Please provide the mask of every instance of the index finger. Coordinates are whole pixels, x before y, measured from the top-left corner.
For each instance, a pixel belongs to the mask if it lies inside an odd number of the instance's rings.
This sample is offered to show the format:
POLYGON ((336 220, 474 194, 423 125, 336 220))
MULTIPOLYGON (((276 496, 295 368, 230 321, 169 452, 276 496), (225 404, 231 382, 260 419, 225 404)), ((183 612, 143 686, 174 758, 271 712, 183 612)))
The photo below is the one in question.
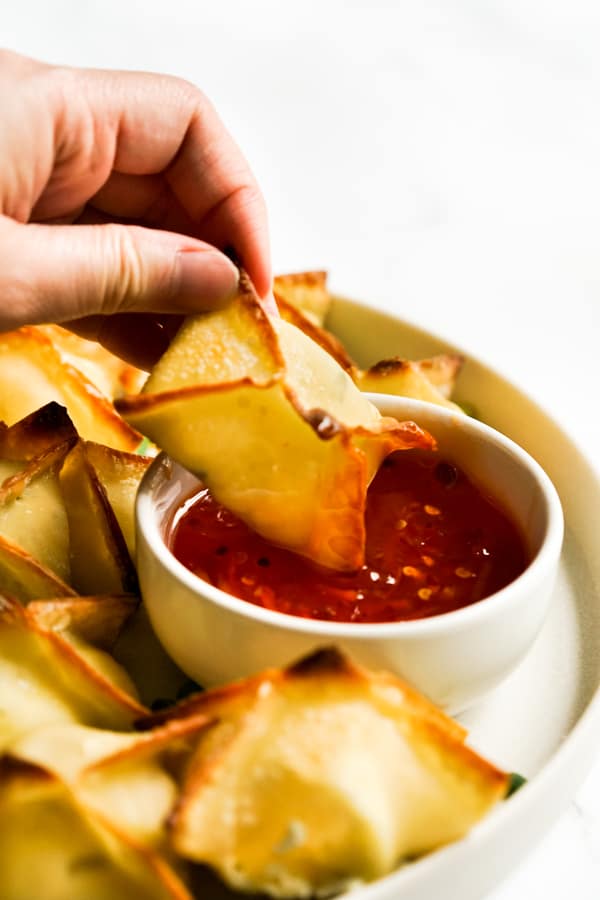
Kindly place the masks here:
MULTIPOLYGON (((86 100, 99 131, 108 132, 114 141, 114 171, 126 175, 163 175, 178 201, 194 224, 194 236, 225 250, 231 249, 250 276, 260 296, 267 295, 271 287, 271 269, 266 208, 259 188, 243 155, 225 128, 209 100, 193 85, 174 77, 132 72, 109 72, 86 69, 84 80, 86 100)), ((102 204, 103 194, 110 191, 110 182, 97 193, 94 203, 102 204)))

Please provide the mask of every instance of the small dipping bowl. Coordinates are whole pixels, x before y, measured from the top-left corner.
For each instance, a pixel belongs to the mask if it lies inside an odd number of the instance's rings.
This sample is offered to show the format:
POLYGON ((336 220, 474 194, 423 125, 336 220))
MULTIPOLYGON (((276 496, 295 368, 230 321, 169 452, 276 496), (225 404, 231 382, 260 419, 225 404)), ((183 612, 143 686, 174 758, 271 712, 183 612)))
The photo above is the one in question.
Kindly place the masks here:
POLYGON ((519 577, 499 591, 465 608, 418 620, 377 623, 334 622, 303 618, 268 610, 228 594, 193 574, 176 559, 166 544, 174 511, 200 486, 195 477, 163 454, 152 463, 140 486, 136 506, 138 570, 142 595, 155 631, 166 650, 186 674, 205 687, 237 679, 271 666, 285 666, 318 647, 336 645, 370 668, 390 670, 405 679, 449 713, 459 712, 483 697, 509 674, 531 647, 547 613, 560 556, 563 534, 563 515, 558 495, 546 473, 524 450, 502 434, 472 418, 429 403, 374 393, 368 396, 384 415, 417 422, 437 439, 441 458, 451 460, 484 492, 497 499, 522 534, 531 562, 519 577))

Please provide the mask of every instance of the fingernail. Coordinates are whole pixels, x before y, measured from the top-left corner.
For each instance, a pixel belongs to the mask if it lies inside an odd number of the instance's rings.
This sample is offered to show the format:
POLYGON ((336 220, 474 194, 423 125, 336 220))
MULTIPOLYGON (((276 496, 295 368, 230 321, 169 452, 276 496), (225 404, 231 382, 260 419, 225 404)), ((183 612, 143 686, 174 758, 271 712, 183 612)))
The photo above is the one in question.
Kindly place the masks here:
POLYGON ((268 295, 264 297, 263 302, 264 307, 269 314, 273 316, 279 317, 279 311, 273 293, 269 293, 268 295))
POLYGON ((238 290, 239 272, 236 266, 223 254, 216 250, 196 249, 185 249, 177 252, 177 288, 173 303, 182 311, 201 311, 224 305, 234 297, 238 290))

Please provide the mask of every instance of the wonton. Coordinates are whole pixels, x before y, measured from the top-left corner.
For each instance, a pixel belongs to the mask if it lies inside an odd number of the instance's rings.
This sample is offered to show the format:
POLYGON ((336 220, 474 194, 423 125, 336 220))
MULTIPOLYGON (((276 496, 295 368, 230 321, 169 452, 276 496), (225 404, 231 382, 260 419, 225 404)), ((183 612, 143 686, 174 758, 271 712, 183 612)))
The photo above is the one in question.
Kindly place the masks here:
POLYGON ((8 755, 0 758, 0 862, 3 900, 20 900, 38 898, 45 900, 174 900, 194 900, 178 876, 160 855, 128 833, 113 826, 60 778, 44 767, 28 763, 8 755))
POLYGON ((16 597, 24 603, 37 599, 71 595, 75 593, 92 594, 135 592, 137 581, 132 559, 134 555, 134 503, 138 485, 151 460, 145 457, 79 439, 66 410, 54 401, 9 427, 0 422, 0 591, 16 597))
POLYGON ((128 421, 188 469, 200 476, 218 500, 264 537, 308 557, 322 565, 341 570, 355 570, 363 563, 365 538, 364 513, 367 488, 385 456, 397 449, 434 446, 433 439, 412 423, 382 417, 332 357, 291 323, 267 315, 246 276, 242 276, 239 297, 225 309, 188 318, 153 370, 141 394, 121 400, 118 406, 128 421))
POLYGON ((325 272, 307 272, 276 278, 274 291, 282 318, 299 328, 334 358, 358 386, 361 391, 397 395, 430 402, 460 412, 460 407, 451 401, 450 397, 463 363, 462 357, 457 354, 439 354, 428 359, 408 360, 397 356, 377 362, 368 369, 361 369, 350 356, 341 341, 324 327, 324 319, 332 299, 327 289, 325 272))
MULTIPOLYGON (((89 641, 90 629, 85 628, 85 621, 92 617, 95 622, 93 632, 98 633, 98 617, 102 610, 100 598, 86 609, 77 608, 81 598, 66 599, 59 616, 57 609, 47 613, 44 604, 32 604, 25 608, 9 598, 0 597, 0 707, 3 713, 0 722, 0 745, 4 746, 40 725, 61 722, 72 722, 117 730, 130 727, 134 719, 146 712, 146 708, 136 700, 134 687, 125 670, 105 651, 89 641)), ((124 600, 118 612, 111 604, 110 616, 120 615, 121 621, 132 612, 129 604, 124 600)))
POLYGON ((216 721, 200 735, 197 750, 189 762, 180 797, 170 821, 174 849, 185 858, 213 866, 232 887, 246 891, 264 891, 278 897, 306 897, 332 893, 387 874, 400 864, 462 837, 506 792, 509 777, 465 746, 465 731, 402 681, 387 673, 367 672, 334 649, 323 649, 284 670, 269 670, 248 679, 194 697, 146 721, 154 726, 201 714, 216 721))
POLYGON ((112 404, 80 370, 67 362, 42 328, 33 325, 0 334, 0 420, 10 425, 51 401, 56 401, 65 406, 80 436, 121 450, 135 450, 142 437, 123 421, 112 404))

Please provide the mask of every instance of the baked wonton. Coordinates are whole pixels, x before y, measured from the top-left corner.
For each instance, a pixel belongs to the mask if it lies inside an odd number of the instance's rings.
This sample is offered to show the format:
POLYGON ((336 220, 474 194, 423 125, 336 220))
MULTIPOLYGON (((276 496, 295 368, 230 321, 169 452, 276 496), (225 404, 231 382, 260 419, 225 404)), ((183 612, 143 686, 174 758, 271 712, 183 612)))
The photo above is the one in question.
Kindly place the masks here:
MULTIPOLYGON (((48 616, 40 606, 22 607, 16 601, 0 596, 0 706, 2 713, 0 720, 0 746, 4 747, 22 735, 44 724, 63 722, 72 722, 117 730, 130 727, 133 720, 148 711, 136 700, 134 687, 126 673, 109 654, 86 640, 82 617, 63 608, 61 616, 48 616)), ((97 611, 88 609, 88 613, 96 617, 97 611)))
POLYGON ((0 422, 0 591, 19 598, 24 603, 34 599, 72 595, 135 592, 137 581, 132 560, 134 553, 134 506, 137 486, 152 459, 80 439, 64 407, 52 402, 9 427, 0 422))
POLYGON ((72 444, 70 437, 44 450, 30 459, 19 435, 21 430, 17 425, 16 441, 10 442, 10 428, 3 435, 9 445, 8 452, 15 456, 22 450, 23 460, 0 457, 0 590, 16 596, 23 602, 42 596, 59 596, 73 593, 70 584, 71 567, 69 527, 59 480, 59 471, 72 444))
POLYGON ((506 793, 508 777, 464 744, 465 731, 401 681, 388 673, 368 673, 332 649, 318 652, 286 670, 271 670, 241 682, 199 695, 147 721, 150 726, 200 714, 217 720, 200 737, 171 820, 173 846, 181 856, 213 866, 232 887, 246 891, 264 891, 279 897, 325 896, 361 882, 373 881, 401 864, 461 837, 506 793))
POLYGON ((136 900, 194 900, 173 869, 160 855, 130 834, 115 827, 93 808, 58 776, 47 769, 7 755, 0 759, 0 868, 3 900, 136 900))
POLYGON ((300 274, 280 277, 285 290, 277 290, 276 280, 275 295, 282 318, 299 328, 333 357, 359 387, 361 391, 397 395, 431 402, 460 412, 460 407, 451 401, 450 397, 463 362, 462 357, 456 354, 440 354, 427 359, 417 360, 404 359, 398 356, 379 361, 367 369, 362 369, 353 361, 340 340, 323 326, 323 318, 313 315, 310 301, 304 302, 304 296, 330 297, 327 304, 321 303, 321 307, 326 313, 331 299, 326 288, 326 272, 300 274))
POLYGON ((86 339, 58 325, 50 324, 35 326, 36 330, 48 337, 60 356, 64 363, 77 369, 108 399, 112 400, 126 393, 133 393, 140 389, 147 377, 146 373, 121 359, 96 341, 86 339))
POLYGON ((188 318, 150 375, 141 395, 123 399, 118 406, 129 422, 187 468, 199 475, 219 500, 264 537, 334 569, 353 570, 362 565, 364 554, 364 511, 367 487, 385 456, 396 449, 433 446, 433 439, 414 424, 382 417, 330 355, 289 322, 267 316, 248 279, 242 275, 240 294, 226 309, 188 318))
MULTIPOLYGON (((60 483, 69 524, 71 555, 71 582, 79 593, 111 593, 134 592, 137 584, 135 572, 125 539, 94 464, 93 457, 97 454, 89 452, 90 443, 79 440, 67 456, 60 472, 60 483)), ((131 497, 132 511, 135 493, 131 497)))
POLYGON ((359 388, 363 391, 396 395, 427 401, 460 412, 460 407, 449 399, 451 388, 462 363, 461 357, 454 355, 442 355, 425 360, 414 361, 395 358, 383 360, 366 370, 357 370, 354 377, 359 388))
POLYGON ((147 732, 118 732, 70 723, 60 723, 42 726, 22 736, 8 747, 8 752, 19 759, 43 766, 65 781, 86 804, 114 826, 148 846, 169 854, 166 825, 178 794, 179 772, 209 720, 202 716, 192 717, 171 722, 147 732))
POLYGON ((331 296, 327 287, 327 273, 323 271, 310 271, 279 275, 274 278, 273 292, 278 305, 283 301, 298 310, 314 324, 322 327, 331 303, 331 296))
POLYGON ((142 438, 118 414, 111 403, 81 371, 65 361, 44 330, 34 325, 0 334, 0 419, 10 425, 53 400, 65 406, 81 437, 124 450, 134 450, 142 438))

